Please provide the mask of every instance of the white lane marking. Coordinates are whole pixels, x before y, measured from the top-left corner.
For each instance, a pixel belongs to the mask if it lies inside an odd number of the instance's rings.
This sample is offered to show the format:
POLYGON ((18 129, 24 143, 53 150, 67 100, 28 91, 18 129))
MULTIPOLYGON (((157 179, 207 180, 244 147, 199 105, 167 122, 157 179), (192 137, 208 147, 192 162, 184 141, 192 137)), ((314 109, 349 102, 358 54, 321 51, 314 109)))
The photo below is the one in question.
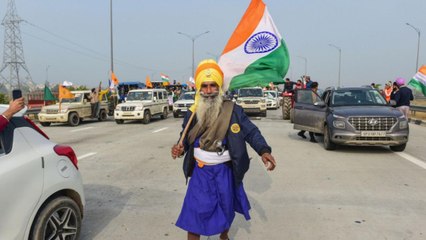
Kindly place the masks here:
POLYGON ((168 129, 168 127, 164 127, 164 128, 159 129, 152 132, 153 133, 155 133, 168 129))
POLYGON ((69 132, 77 132, 86 130, 94 128, 95 127, 87 127, 85 128, 81 128, 72 130, 69 132))
POLYGON ((96 152, 92 152, 90 153, 85 154, 81 156, 76 157, 78 158, 76 159, 81 160, 83 159, 94 155, 98 153, 96 152))
POLYGON ((417 159, 417 158, 405 153, 400 152, 396 152, 394 153, 409 161, 424 169, 426 169, 426 162, 422 161, 419 159, 417 159))

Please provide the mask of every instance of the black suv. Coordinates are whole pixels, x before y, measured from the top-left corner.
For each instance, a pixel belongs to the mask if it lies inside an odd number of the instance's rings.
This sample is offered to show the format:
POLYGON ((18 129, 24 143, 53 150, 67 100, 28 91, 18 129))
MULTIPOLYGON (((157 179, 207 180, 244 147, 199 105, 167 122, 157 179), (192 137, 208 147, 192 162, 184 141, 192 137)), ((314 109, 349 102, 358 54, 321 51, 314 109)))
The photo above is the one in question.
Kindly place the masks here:
POLYGON ((394 151, 403 151, 408 141, 409 131, 408 121, 400 111, 388 104, 382 96, 377 90, 370 87, 354 87, 352 88, 340 88, 336 89, 332 88, 326 89, 321 96, 309 89, 297 90, 295 98, 295 103, 293 113, 294 129, 304 130, 322 134, 324 135, 324 147, 328 150, 336 149, 336 145, 348 145, 371 146, 383 145, 388 146, 394 151))

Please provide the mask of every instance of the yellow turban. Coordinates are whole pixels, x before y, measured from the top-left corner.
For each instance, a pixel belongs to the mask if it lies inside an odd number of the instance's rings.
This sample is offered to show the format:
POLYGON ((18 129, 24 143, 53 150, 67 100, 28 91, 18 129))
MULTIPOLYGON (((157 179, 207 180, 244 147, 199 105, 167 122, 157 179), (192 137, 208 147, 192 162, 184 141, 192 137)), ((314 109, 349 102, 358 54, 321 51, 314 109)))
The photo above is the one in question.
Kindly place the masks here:
POLYGON ((223 76, 224 76, 222 71, 216 61, 212 59, 207 59, 200 62, 197 67, 195 75, 195 84, 196 88, 195 103, 191 106, 190 110, 194 113, 198 104, 198 103, 200 96, 200 91, 202 83, 214 81, 219 87, 219 94, 222 95, 223 76))

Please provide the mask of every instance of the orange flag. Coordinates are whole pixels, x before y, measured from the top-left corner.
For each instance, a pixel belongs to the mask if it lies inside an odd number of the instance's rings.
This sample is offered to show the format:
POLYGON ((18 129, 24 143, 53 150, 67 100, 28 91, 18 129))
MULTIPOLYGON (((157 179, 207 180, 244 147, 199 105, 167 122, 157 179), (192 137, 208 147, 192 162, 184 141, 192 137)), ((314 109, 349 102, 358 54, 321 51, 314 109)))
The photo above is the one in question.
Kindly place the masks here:
POLYGON ((61 85, 59 85, 59 99, 64 99, 73 98, 75 97, 74 94, 71 93, 70 90, 65 87, 61 85))
POLYGON ((153 88, 152 81, 151 83, 149 75, 147 75, 146 80, 146 87, 149 88, 153 88))
POLYGON ((118 85, 119 83, 119 81, 114 73, 115 72, 111 72, 111 80, 114 85, 118 85))

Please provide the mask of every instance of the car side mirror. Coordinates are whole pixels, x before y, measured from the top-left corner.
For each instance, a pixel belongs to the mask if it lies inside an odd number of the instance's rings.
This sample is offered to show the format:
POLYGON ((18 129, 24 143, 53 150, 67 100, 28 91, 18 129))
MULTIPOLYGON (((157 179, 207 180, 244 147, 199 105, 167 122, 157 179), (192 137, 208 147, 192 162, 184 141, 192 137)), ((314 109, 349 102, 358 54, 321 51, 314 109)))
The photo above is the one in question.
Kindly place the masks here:
POLYGON ((153 100, 156 101, 157 101, 157 97, 154 97, 153 100))
POLYGON ((83 103, 86 104, 87 103, 87 99, 83 99, 83 103))
POLYGON ((387 104, 391 106, 396 106, 396 101, 394 100, 389 100, 391 101, 387 104))
POLYGON ((314 105, 314 106, 322 108, 326 106, 325 102, 323 101, 317 101, 319 102, 315 102, 314 105))

